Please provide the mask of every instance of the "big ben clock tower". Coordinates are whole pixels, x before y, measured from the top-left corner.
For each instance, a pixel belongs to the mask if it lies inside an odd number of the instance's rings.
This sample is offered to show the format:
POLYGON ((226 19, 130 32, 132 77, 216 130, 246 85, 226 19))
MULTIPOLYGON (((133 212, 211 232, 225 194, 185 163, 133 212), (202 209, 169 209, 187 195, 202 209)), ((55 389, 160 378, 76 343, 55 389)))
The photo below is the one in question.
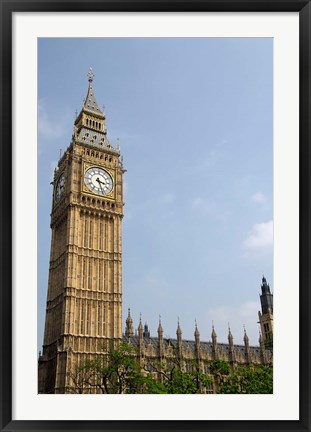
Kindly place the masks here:
POLYGON ((67 393, 70 387, 71 371, 85 361, 108 350, 114 342, 122 337, 122 242, 121 230, 123 211, 123 168, 119 150, 113 147, 107 137, 105 114, 99 108, 95 98, 93 87, 93 73, 91 68, 87 78, 89 82, 87 96, 81 111, 75 120, 74 131, 71 144, 59 161, 54 176, 51 221, 52 236, 43 352, 39 359, 39 393, 67 393))

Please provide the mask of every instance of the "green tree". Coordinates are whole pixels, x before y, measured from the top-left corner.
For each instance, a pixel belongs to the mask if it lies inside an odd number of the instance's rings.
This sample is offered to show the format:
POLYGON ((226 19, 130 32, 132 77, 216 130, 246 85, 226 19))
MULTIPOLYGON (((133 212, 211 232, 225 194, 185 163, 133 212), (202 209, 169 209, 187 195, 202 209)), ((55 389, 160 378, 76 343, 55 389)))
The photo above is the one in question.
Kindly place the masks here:
POLYGON ((212 376, 201 372, 195 360, 191 361, 180 360, 176 357, 160 362, 150 362, 142 368, 138 359, 137 349, 131 344, 121 342, 107 354, 99 356, 92 360, 88 361, 82 366, 76 369, 71 375, 72 385, 69 390, 74 393, 88 393, 92 387, 96 393, 111 394, 190 394, 203 393, 214 382, 217 393, 233 394, 248 393, 260 394, 261 393, 273 393, 273 369, 269 366, 260 366, 256 368, 252 366, 236 366, 232 369, 227 361, 218 359, 209 363, 209 370, 212 376))
POLYGON ((229 363, 225 361, 220 359, 215 359, 217 360, 214 360, 210 363, 209 368, 212 374, 219 376, 229 375, 230 371, 230 367, 229 363))
POLYGON ((220 383, 218 393, 227 394, 269 394, 273 393, 273 369, 269 366, 263 365, 258 367, 244 366, 236 366, 231 373, 223 378, 220 383))
POLYGON ((158 377, 161 376, 160 382, 162 383, 157 385, 161 389, 161 393, 172 394, 191 394, 202 393, 205 387, 209 387, 212 382, 212 377, 199 371, 196 361, 188 362, 188 371, 185 371, 183 362, 176 358, 163 362, 150 364, 148 370, 155 372, 158 377))
POLYGON ((76 393, 83 393, 87 389, 94 388, 98 392, 105 394, 122 394, 145 393, 152 384, 152 377, 145 377, 137 360, 137 351, 132 345, 125 343, 120 343, 119 346, 112 350, 107 354, 85 362, 81 367, 72 374, 71 378, 73 383, 72 390, 76 393))

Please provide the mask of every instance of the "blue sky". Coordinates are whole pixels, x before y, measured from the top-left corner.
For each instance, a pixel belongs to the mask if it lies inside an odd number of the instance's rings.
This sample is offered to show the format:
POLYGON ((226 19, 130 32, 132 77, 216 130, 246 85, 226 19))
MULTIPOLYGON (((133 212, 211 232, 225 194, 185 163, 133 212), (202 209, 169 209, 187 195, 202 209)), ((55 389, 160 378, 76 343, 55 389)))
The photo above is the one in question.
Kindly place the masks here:
POLYGON ((99 106, 105 105, 108 136, 114 145, 119 137, 125 168, 125 216, 123 220, 123 317, 130 306, 135 328, 141 312, 143 322, 147 322, 152 335, 156 334, 160 314, 165 336, 175 337, 178 317, 185 339, 193 339, 194 325, 197 321, 202 340, 209 340, 213 321, 220 342, 226 342, 229 322, 235 343, 242 343, 244 324, 253 345, 258 344, 258 317, 261 276, 265 275, 273 290, 273 207, 272 77, 273 41, 268 38, 83 38, 51 38, 38 40, 38 328, 38 349, 42 348, 50 246, 50 215, 52 200, 52 188, 50 184, 59 155, 70 143, 76 110, 80 110, 87 91, 87 74, 91 65, 94 72, 94 89, 99 106))

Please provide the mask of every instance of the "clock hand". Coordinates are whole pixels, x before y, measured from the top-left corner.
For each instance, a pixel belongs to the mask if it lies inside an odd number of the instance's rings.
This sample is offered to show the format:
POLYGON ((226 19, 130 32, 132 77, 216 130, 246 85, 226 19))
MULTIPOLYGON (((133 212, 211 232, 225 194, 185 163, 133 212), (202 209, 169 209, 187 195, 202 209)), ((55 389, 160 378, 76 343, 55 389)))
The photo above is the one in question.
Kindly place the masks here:
POLYGON ((99 184, 101 191, 104 192, 102 188, 101 184, 105 184, 99 180, 99 178, 96 179, 96 180, 99 184))

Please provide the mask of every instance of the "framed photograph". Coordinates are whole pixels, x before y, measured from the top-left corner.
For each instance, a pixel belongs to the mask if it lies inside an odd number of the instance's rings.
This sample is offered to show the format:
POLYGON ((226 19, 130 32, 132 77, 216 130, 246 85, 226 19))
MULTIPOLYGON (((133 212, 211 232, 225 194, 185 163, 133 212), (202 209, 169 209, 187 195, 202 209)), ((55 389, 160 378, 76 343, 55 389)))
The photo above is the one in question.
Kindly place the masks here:
POLYGON ((310 1, 274 1, 206 2, 78 2, 74 3, 2 1, 2 52, 1 233, 1 430, 274 430, 310 430, 310 356, 309 235, 310 1))

